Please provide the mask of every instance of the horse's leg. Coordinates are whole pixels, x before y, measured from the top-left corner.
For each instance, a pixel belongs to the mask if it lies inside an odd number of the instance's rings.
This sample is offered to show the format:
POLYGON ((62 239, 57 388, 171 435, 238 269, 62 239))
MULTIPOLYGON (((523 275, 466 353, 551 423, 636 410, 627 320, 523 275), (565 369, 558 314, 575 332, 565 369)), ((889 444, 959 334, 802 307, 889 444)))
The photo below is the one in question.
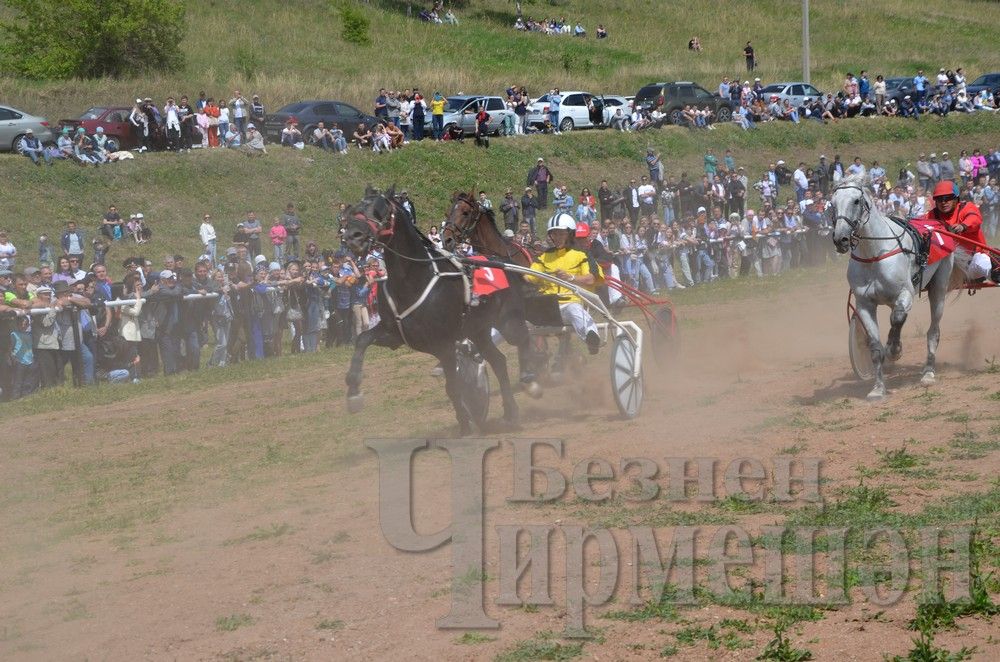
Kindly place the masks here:
POLYGON ((857 314, 867 334, 875 376, 875 383, 868 395, 868 399, 880 399, 885 397, 886 393, 883 371, 884 349, 881 343, 876 314, 877 304, 870 300, 858 297, 857 302, 857 314))
POLYGON ((894 303, 892 312, 890 318, 891 325, 888 337, 887 347, 889 360, 894 361, 898 359, 902 352, 901 331, 912 305, 912 293, 908 290, 903 289, 898 296, 894 303))
POLYGON ((470 337, 479 352, 487 361, 497 378, 501 393, 504 410, 504 419, 509 423, 517 424, 518 418, 518 407, 514 398, 507 368, 507 359, 491 340, 491 328, 487 327, 477 331, 470 337))
POLYGON ((940 322, 943 315, 951 275, 945 270, 939 269, 939 275, 933 279, 928 290, 928 295, 931 311, 931 322, 927 334, 927 357, 921 380, 921 385, 930 386, 936 382, 935 368, 936 354, 940 336, 940 322))
POLYGON ((395 349, 402 343, 397 335, 387 330, 381 323, 375 327, 364 332, 358 336, 348 372, 345 379, 347 387, 347 396, 348 412, 357 414, 363 407, 363 396, 360 391, 364 359, 367 348, 373 344, 395 349))
POLYGON ((468 436, 472 432, 470 423, 471 417, 462 400, 462 386, 458 377, 454 342, 449 339, 444 349, 435 355, 441 364, 445 381, 446 392, 453 405, 461 436, 468 436))

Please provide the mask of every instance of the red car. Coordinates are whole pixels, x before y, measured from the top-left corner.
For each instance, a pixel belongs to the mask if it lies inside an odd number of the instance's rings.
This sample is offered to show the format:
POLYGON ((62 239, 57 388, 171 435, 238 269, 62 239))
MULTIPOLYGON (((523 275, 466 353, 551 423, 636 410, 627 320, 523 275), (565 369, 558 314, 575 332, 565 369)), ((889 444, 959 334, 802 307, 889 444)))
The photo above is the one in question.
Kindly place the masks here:
POLYGON ((114 147, 108 145, 108 151, 127 150, 138 146, 136 142, 128 120, 132 108, 126 107, 92 107, 85 112, 77 119, 64 119, 59 121, 59 131, 64 127, 68 127, 74 131, 81 126, 85 129, 88 135, 94 134, 98 126, 103 127, 104 133, 108 136, 109 142, 113 141, 114 147))

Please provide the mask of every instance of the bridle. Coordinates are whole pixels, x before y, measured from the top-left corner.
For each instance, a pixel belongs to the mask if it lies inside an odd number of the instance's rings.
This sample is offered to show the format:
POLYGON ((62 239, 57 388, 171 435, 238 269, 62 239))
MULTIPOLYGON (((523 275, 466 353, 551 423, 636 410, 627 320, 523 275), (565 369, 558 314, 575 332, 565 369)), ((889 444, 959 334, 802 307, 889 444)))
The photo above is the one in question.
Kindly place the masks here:
POLYGON ((834 226, 841 220, 845 221, 851 229, 850 240, 850 248, 854 249, 863 240, 873 241, 894 240, 901 245, 900 240, 905 233, 883 237, 866 236, 860 233, 871 218, 871 205, 861 184, 843 184, 834 189, 833 193, 843 189, 857 190, 861 195, 861 209, 856 218, 837 213, 834 218, 834 226))
POLYGON ((477 200, 463 194, 458 196, 452 207, 451 213, 449 219, 454 215, 459 205, 464 203, 471 208, 472 221, 467 225, 461 226, 453 222, 446 222, 444 230, 450 229, 450 234, 457 235, 456 238, 459 243, 469 243, 485 210, 477 200))
POLYGON ((387 219, 380 221, 371 217, 361 209, 355 208, 352 214, 353 219, 366 224, 370 231, 371 235, 368 240, 369 244, 369 249, 372 244, 378 244, 384 246, 384 242, 391 238, 395 234, 396 214, 396 202, 383 194, 379 194, 377 197, 385 201, 390 209, 390 213, 387 219))

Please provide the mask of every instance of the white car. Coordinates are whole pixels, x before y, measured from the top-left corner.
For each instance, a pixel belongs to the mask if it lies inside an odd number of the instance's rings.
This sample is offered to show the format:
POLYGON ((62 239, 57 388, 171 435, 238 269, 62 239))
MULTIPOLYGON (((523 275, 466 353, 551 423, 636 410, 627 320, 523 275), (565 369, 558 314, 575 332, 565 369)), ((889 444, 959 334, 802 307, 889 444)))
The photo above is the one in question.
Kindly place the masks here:
MULTIPOLYGON (((614 107, 626 103, 623 113, 628 111, 627 102, 624 97, 595 95, 585 91, 564 91, 560 93, 561 100, 559 110, 558 129, 563 132, 584 128, 593 128, 602 124, 606 125, 610 116, 606 108, 611 107, 610 115, 614 113, 614 107), (588 102, 592 102, 595 114, 593 117, 588 102)), ((540 129, 549 115, 549 95, 545 94, 534 100, 528 107, 528 125, 540 129)))
POLYGON ((822 99, 824 95, 818 89, 807 83, 801 82, 785 82, 770 84, 762 89, 762 93, 765 103, 769 102, 772 96, 777 96, 779 101, 783 102, 787 99, 793 107, 798 107, 804 104, 809 103, 818 98, 822 99))

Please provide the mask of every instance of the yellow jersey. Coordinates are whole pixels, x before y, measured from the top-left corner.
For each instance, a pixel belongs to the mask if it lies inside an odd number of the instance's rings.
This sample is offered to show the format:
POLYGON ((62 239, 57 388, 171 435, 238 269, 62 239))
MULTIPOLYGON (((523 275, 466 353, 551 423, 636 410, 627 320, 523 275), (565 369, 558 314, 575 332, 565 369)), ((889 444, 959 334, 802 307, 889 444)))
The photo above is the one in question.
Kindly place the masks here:
POLYGON ((446 100, 442 98, 443 99, 438 100, 432 98, 430 103, 432 114, 439 115, 443 114, 446 100))
MULTIPOLYGON (((584 252, 571 248, 551 249, 538 256, 532 263, 530 268, 544 273, 554 274, 560 270, 575 276, 591 274, 590 261, 588 257, 584 252)), ((538 284, 540 294, 557 294, 564 303, 581 301, 579 297, 571 291, 552 282, 526 274, 525 279, 529 282, 538 284)), ((598 265, 597 268, 598 273, 594 274, 595 278, 599 280, 604 277, 598 265)))

